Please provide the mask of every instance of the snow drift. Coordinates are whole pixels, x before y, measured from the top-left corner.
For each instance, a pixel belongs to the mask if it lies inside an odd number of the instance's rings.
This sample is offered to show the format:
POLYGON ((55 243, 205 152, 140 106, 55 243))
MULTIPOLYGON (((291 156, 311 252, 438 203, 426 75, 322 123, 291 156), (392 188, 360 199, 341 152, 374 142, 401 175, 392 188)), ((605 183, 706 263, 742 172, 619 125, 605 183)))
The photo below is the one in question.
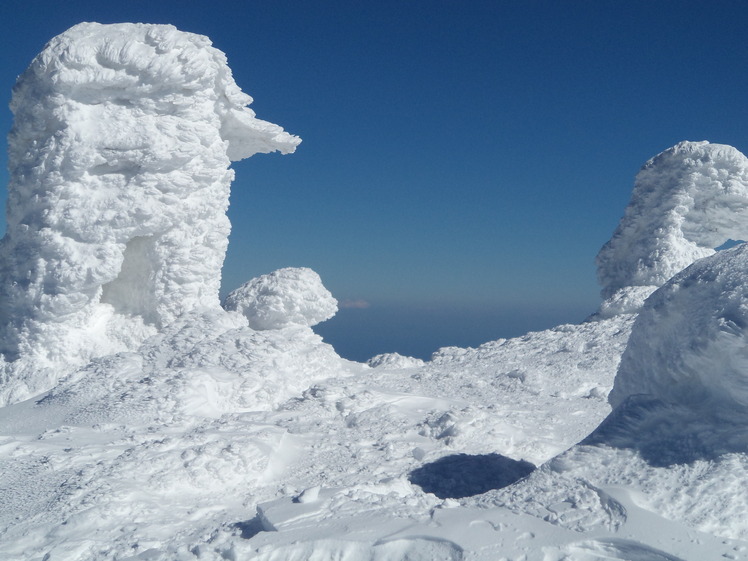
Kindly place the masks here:
POLYGON ((730 452, 748 452, 748 317, 748 245, 742 245, 698 261, 677 275, 648 298, 635 323, 609 398, 615 411, 586 442, 638 449, 646 460, 655 465, 691 462, 697 459, 713 459, 730 452))
POLYGON ((731 146, 701 142, 684 142, 662 152, 647 162, 638 173, 630 202, 611 240, 604 245, 597 256, 598 276, 605 301, 599 310, 602 317, 638 311, 647 296, 677 273, 698 259, 714 254, 716 249, 729 240, 748 240, 748 158, 731 146))
MULTIPOLYGON (((672 278, 647 299, 634 325, 608 400, 614 409, 595 431, 576 446, 554 458, 511 492, 499 491, 483 502, 524 512, 549 513, 553 525, 577 525, 578 531, 588 532, 598 523, 631 525, 630 520, 637 516, 637 508, 651 518, 648 524, 658 535, 669 524, 679 524, 691 534, 696 531, 723 539, 748 540, 748 521, 744 515, 748 508, 748 291, 748 244, 743 244, 699 260, 672 278), (554 488, 560 500, 574 506, 556 511, 549 496, 537 503, 537 491, 542 488, 554 488), (591 501, 583 498, 592 489, 600 499, 591 501), (622 509, 617 505, 622 498, 631 501, 622 509)), ((746 559, 748 544, 744 541, 719 554, 713 549, 700 553, 687 546, 677 555, 648 554, 632 558, 630 551, 609 557, 615 559, 746 559)), ((669 539, 650 542, 674 554, 679 540, 669 539)), ((637 541, 647 533, 639 531, 637 541)))
POLYGON ((680 403, 692 408, 722 410, 731 417, 737 413, 748 414, 748 274, 748 245, 743 244, 699 261, 672 279, 650 297, 638 316, 621 363, 610 398, 611 405, 618 406, 629 396, 642 394, 671 403, 680 403))
POLYGON ((223 54, 205 37, 180 31, 168 25, 82 23, 52 39, 17 81, 11 104, 15 120, 9 139, 10 179, 6 234, 0 243, 0 350, 5 358, 1 377, 5 398, 19 399, 50 387, 62 374, 94 357, 136 348, 142 340, 186 313, 220 308, 218 290, 230 226, 226 213, 231 179, 230 162, 261 152, 291 153, 300 141, 273 124, 257 119, 247 105, 253 100, 236 86, 223 54))

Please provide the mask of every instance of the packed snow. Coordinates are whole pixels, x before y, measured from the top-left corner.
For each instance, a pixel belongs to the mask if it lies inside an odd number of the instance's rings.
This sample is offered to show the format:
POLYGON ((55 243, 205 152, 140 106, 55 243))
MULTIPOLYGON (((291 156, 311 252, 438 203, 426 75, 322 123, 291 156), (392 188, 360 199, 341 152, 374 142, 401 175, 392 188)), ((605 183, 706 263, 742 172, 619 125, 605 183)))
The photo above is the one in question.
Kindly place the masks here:
POLYGON ((597 258, 605 302, 589 321, 470 348, 439 348, 428 362, 387 352, 363 364, 343 360, 311 328, 334 315, 338 305, 317 274, 306 268, 285 268, 248 281, 218 305, 217 289, 229 225, 225 216, 232 161, 266 151, 292 152, 299 141, 276 126, 257 120, 232 78, 224 56, 205 38, 158 24, 81 24, 54 38, 19 79, 13 97, 15 124, 10 136, 11 176, 7 234, 0 249, 4 331, 0 418, 0 559, 26 561, 323 560, 658 561, 748 559, 748 467, 746 354, 748 254, 743 246, 714 253, 726 239, 746 240, 746 158, 732 147, 686 141, 649 160, 637 177, 632 199, 616 232, 597 258))

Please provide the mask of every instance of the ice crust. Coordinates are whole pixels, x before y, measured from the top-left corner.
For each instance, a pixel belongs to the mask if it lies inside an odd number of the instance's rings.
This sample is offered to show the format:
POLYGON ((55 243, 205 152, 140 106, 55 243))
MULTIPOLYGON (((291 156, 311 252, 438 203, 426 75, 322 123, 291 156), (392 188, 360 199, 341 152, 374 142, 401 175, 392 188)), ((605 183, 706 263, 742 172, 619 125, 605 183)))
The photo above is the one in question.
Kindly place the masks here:
POLYGON ((96 357, 137 348, 140 342, 187 312, 219 308, 219 286, 230 226, 226 213, 233 172, 229 163, 262 152, 292 153, 300 140, 273 124, 257 119, 247 105, 252 101, 234 82, 224 54, 205 37, 180 31, 168 25, 82 23, 52 39, 15 83, 11 105, 15 122, 9 137, 10 178, 6 234, 0 243, 0 350, 5 356, 3 383, 6 401, 11 378, 19 382, 10 399, 18 399, 50 387, 63 373, 96 357))
POLYGON ((603 318, 620 313, 633 313, 639 310, 647 296, 677 273, 698 259, 714 254, 716 249, 729 240, 748 240, 748 159, 736 149, 726 145, 684 141, 664 151, 648 161, 637 175, 632 196, 625 213, 611 239, 603 246, 596 259, 603 301, 599 314, 603 318))

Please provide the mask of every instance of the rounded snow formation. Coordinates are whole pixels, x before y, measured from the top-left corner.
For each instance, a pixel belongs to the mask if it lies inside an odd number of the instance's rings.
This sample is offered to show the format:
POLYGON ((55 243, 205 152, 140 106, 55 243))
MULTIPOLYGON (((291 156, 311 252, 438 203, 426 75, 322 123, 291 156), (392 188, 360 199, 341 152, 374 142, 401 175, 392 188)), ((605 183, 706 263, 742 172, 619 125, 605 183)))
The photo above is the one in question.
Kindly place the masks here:
POLYGON ((598 315, 608 317, 621 313, 636 313, 651 293, 677 273, 698 259, 714 254, 716 249, 728 240, 748 240, 748 158, 734 148, 726 145, 684 141, 649 160, 637 175, 631 200, 612 238, 601 249, 596 260, 604 302, 598 315))
POLYGON ((419 368, 425 365, 424 361, 415 357, 405 356, 395 352, 375 355, 367 361, 367 365, 373 368, 390 368, 394 369, 415 368, 419 368))
POLYGON ((51 40, 16 82, 11 103, 15 123, 9 137, 9 193, 6 234, 0 243, 0 351, 7 362, 1 378, 18 377, 24 360, 38 371, 46 367, 57 371, 45 384, 28 382, 28 391, 38 390, 63 374, 61 367, 85 363, 89 358, 134 348, 148 335, 192 310, 219 309, 219 282, 230 226, 226 213, 233 172, 229 162, 268 152, 292 153, 300 141, 276 125, 257 119, 247 105, 253 100, 235 85, 224 55, 204 36, 182 32, 170 25, 81 23, 51 40))
POLYGON ((333 317, 337 311, 337 301, 323 285, 319 275, 309 268, 284 268, 251 280, 229 294, 224 302, 224 308, 228 311, 236 311, 241 313, 247 318, 250 327, 256 330, 280 329, 291 326, 301 326, 310 327, 333 317))
POLYGON ((613 407, 621 405, 628 397, 637 395, 669 404, 682 406, 691 411, 712 411, 727 417, 748 414, 748 274, 748 243, 697 262, 675 277, 651 296, 639 314, 622 359, 609 400, 613 407))

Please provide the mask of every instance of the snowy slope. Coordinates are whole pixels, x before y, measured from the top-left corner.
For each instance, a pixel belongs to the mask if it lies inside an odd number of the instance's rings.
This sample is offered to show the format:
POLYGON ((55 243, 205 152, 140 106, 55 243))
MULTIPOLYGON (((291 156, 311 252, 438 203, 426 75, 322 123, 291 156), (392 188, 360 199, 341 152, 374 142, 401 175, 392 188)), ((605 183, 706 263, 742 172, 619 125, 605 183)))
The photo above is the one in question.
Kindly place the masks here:
MULTIPOLYGON (((337 504, 324 511, 325 519, 365 514, 410 523, 444 502, 409 482, 409 473, 442 457, 458 454, 484 455, 498 453, 539 463, 577 442, 608 413, 605 398, 618 360, 607 344, 622 351, 631 318, 561 328, 515 340, 493 342, 478 349, 444 349, 425 366, 399 369, 373 368, 341 360, 305 326, 263 331, 237 326, 232 321, 214 317, 191 317, 144 344, 140 351, 101 358, 38 398, 0 409, 0 426, 4 426, 2 486, 7 497, 3 507, 0 557, 34 559, 51 552, 51 559, 117 559, 152 549, 153 558, 177 559, 180 551, 199 546, 203 557, 219 559, 222 548, 250 549, 254 546, 242 524, 254 518, 257 504, 287 496, 288 502, 306 489, 321 487, 337 504), (568 383, 555 373, 562 368, 573 374, 568 383), (213 533, 220 537, 220 547, 206 542, 213 533)), ((470 489, 485 476, 474 472, 464 484, 470 489)), ((339 540, 341 529, 334 524, 331 532, 339 540)))
MULTIPOLYGON (((202 296, 190 288, 223 258, 224 243, 218 239, 200 272, 167 260, 150 244, 172 235, 183 215, 222 226, 225 203, 215 206, 211 187, 228 189, 227 161, 272 149, 291 152, 299 140, 254 117, 231 79, 224 57, 203 38, 163 26, 83 24, 54 39, 21 78, 16 90, 9 234, 3 242, 4 315, 11 316, 0 393, 8 403, 0 409, 0 559, 31 561, 220 560, 534 560, 543 561, 748 559, 745 352, 747 249, 720 252, 676 273, 729 238, 746 239, 743 183, 748 163, 736 149, 705 143, 682 143, 649 161, 637 178, 632 201, 616 233, 597 258, 606 302, 588 322, 488 343, 474 349, 440 348, 429 362, 383 354, 362 365, 341 359, 310 327, 336 313, 336 302, 313 270, 288 268, 251 280, 229 296, 221 309, 211 288, 202 296), (165 147, 199 136, 215 161, 185 182, 169 183, 184 170, 147 144, 122 148, 126 156, 107 153, 111 131, 81 128, 87 111, 112 110, 127 131, 142 119, 158 128, 165 147), (137 168, 128 185, 159 190, 174 198, 163 224, 154 225, 148 213, 122 199, 123 170, 93 175, 94 166, 117 167, 124 159, 137 168), (123 209, 122 230, 69 219, 64 210, 89 195, 91 185, 102 189, 112 207, 123 209), (77 229, 103 239, 75 239, 100 251, 101 260, 35 259, 60 251, 59 240, 77 229), (204 100, 213 109, 198 130, 159 112, 171 102, 191 114, 204 100), (80 168, 55 167, 55 138, 66 138, 68 153, 83 154, 80 168), (45 148, 24 158, 26 141, 33 132, 45 148), (61 132, 45 138, 42 119, 54 116, 61 132), (18 289, 21 270, 35 270, 39 281, 18 289), (69 220, 45 222, 44 208, 69 220), (156 280, 178 278, 173 293, 156 280)), ((185 252, 204 238, 184 240, 185 252)))

